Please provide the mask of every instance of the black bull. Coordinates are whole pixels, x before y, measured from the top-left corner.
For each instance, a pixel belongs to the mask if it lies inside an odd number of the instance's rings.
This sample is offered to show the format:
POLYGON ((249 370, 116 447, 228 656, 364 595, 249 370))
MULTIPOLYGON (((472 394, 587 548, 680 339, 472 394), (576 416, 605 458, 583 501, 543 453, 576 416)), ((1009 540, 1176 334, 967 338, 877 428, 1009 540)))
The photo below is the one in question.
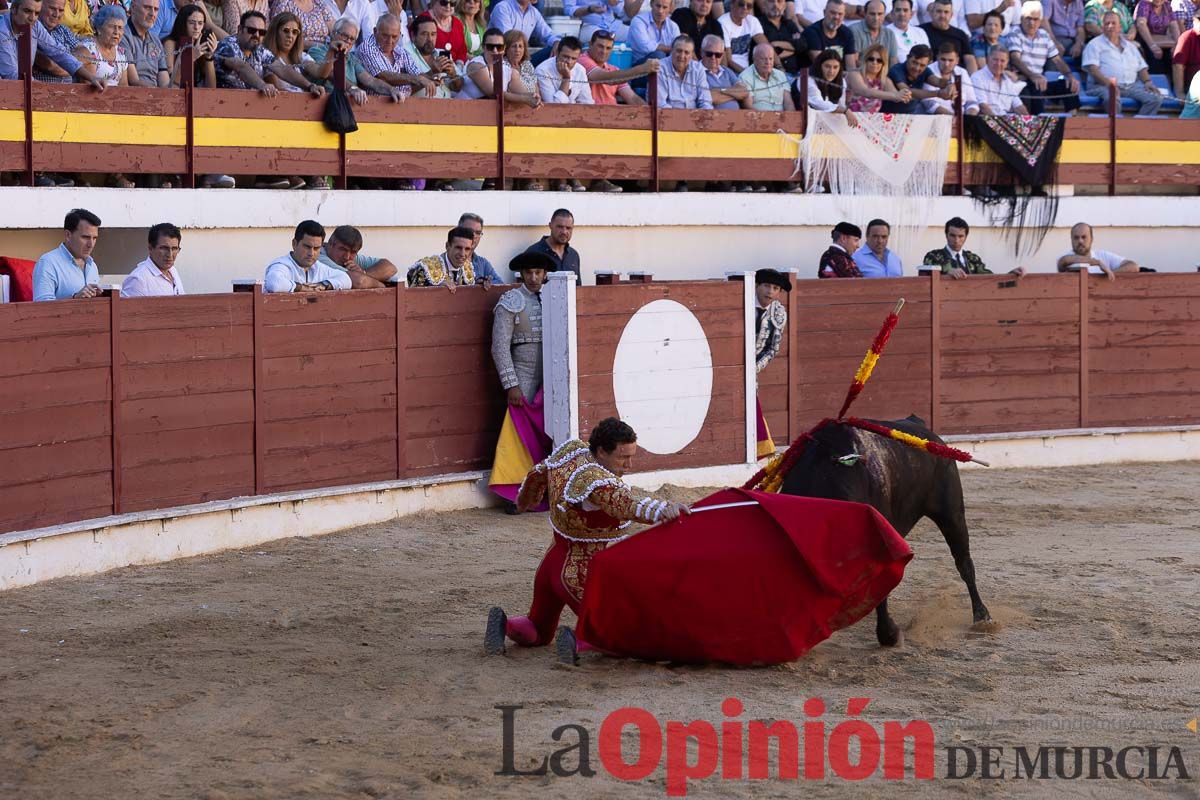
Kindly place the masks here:
MULTIPOLYGON (((832 424, 818 430, 782 482, 781 493, 851 501, 866 503, 878 510, 904 538, 922 517, 929 517, 942 532, 969 593, 975 624, 989 622, 990 616, 977 591, 974 566, 970 554, 961 483, 956 461, 934 455, 889 438, 844 424, 832 424)), ((876 636, 881 645, 892 646, 899 642, 900 630, 888 613, 886 598, 877 608, 876 636)), ((924 439, 942 442, 918 417, 912 416, 902 420, 881 423, 924 439)))

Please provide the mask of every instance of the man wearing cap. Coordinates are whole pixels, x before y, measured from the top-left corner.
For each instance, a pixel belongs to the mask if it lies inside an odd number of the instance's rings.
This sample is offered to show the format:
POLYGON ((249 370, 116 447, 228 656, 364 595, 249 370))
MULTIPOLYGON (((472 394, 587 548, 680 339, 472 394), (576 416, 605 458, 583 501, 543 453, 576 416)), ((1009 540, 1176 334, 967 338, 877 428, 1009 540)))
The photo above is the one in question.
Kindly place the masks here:
POLYGON ((542 461, 549 453, 552 443, 545 431, 542 383, 542 323, 540 291, 548 273, 555 271, 557 266, 552 258, 541 252, 522 252, 510 262, 510 269, 521 276, 521 284, 503 294, 494 309, 491 353, 507 400, 508 408, 499 439, 489 482, 490 488, 508 502, 505 509, 507 513, 516 513, 515 501, 521 482, 536 463, 542 461))
POLYGON ((832 244, 822 255, 819 262, 818 278, 840 278, 863 277, 851 254, 858 248, 862 233, 859 227, 843 220, 837 224, 832 232, 832 244))
MULTIPOLYGON (((778 353, 787 323, 787 312, 780 300, 785 292, 791 292, 791 282, 789 277, 775 269, 765 268, 757 270, 755 275, 756 289, 756 341, 755 345, 756 359, 756 373, 760 373, 778 353)), ((757 457, 761 458, 775 455, 776 446, 772 439, 762 411, 761 403, 756 396, 756 427, 757 457)))

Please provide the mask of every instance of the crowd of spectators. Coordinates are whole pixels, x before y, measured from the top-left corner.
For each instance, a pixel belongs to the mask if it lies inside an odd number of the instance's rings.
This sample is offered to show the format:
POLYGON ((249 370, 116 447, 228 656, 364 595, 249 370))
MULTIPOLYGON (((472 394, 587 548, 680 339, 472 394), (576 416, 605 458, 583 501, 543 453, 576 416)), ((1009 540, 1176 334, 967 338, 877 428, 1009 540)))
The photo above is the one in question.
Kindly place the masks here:
MULTIPOLYGON (((847 221, 839 222, 831 231, 831 244, 818 260, 817 278, 878 278, 901 277, 905 274, 900 256, 888 248, 892 227, 886 220, 876 218, 867 223, 865 241, 861 227, 847 221)), ((969 224, 960 217, 953 217, 944 224, 945 246, 928 252, 923 256, 919 271, 923 273, 935 270, 952 279, 960 279, 972 275, 993 274, 981 257, 964 247, 970 232, 969 224)), ((1093 247, 1093 227, 1085 221, 1074 225, 1070 230, 1071 250, 1057 259, 1055 265, 1058 272, 1086 270, 1114 280, 1117 272, 1154 271, 1142 267, 1134 261, 1105 250, 1093 247)), ((1017 266, 1007 273, 1020 278, 1028 271, 1022 266, 1017 266)))
MULTIPOLYGON (((460 286, 481 285, 486 290, 497 284, 509 283, 479 251, 485 225, 480 215, 466 211, 448 232, 443 250, 419 259, 403 270, 387 258, 362 254, 365 239, 356 227, 341 224, 328 233, 318 221, 306 220, 297 225, 290 249, 266 266, 263 282, 264 292, 277 293, 380 288, 401 283, 414 287, 444 287, 452 293, 460 286)), ((96 297, 101 293, 98 265, 91 256, 100 234, 101 220, 87 209, 74 209, 65 216, 63 243, 37 259, 33 271, 33 300, 38 301, 96 297)), ((848 221, 839 222, 831 231, 831 244, 818 260, 817 278, 881 278, 905 276, 900 256, 888 247, 892 228, 885 219, 868 221, 865 238, 862 229, 848 221)), ((183 295, 184 287, 175 265, 184 238, 178 226, 165 221, 148 229, 146 258, 134 266, 122 283, 121 295, 132 297, 183 295)), ((951 279, 993 273, 979 256, 965 247, 971 229, 963 218, 953 217, 944 223, 945 246, 924 254, 919 270, 937 270, 951 279)), ((1058 272, 1085 270, 1114 279, 1117 272, 1147 271, 1133 260, 1093 246, 1094 230, 1082 221, 1070 229, 1071 248, 1054 263, 1058 272)), ((558 208, 550 216, 548 233, 524 249, 580 282, 582 257, 571 244, 575 219, 570 209, 558 208)), ((1027 273, 1020 265, 1008 272, 1019 278, 1027 273)))
MULTIPOLYGON (((403 282, 410 286, 443 286, 453 293, 458 286, 479 284, 488 289, 495 284, 510 283, 477 251, 485 229, 482 216, 466 211, 448 233, 444 251, 417 260, 403 272, 388 258, 362 254, 364 242, 361 232, 350 224, 336 227, 327 237, 325 228, 318 221, 306 220, 297 225, 290 250, 266 266, 263 283, 265 293, 381 288, 403 282)), ((39 257, 33 268, 33 301, 91 298, 101 294, 99 269, 92 255, 103 224, 98 216, 85 209, 74 209, 65 216, 63 244, 39 257)), ((182 281, 174 266, 182 246, 182 232, 176 225, 164 221, 148 229, 147 257, 133 267, 121 285, 121 294, 131 297, 185 295, 182 281)), ((553 262, 557 271, 573 273, 578 284, 581 273, 580 253, 571 246, 575 219, 571 211, 562 207, 552 212, 546 234, 524 250, 553 262)))
MULTIPOLYGON (((493 97, 492 71, 500 65, 506 101, 537 107, 542 104, 644 104, 649 76, 657 75, 657 103, 665 108, 787 110, 801 106, 844 114, 852 125, 858 113, 950 114, 959 89, 966 114, 1041 113, 1051 106, 1073 114, 1084 91, 1105 100, 1114 91, 1148 115, 1161 110, 1165 91, 1188 99, 1182 116, 1200 118, 1200 12, 1192 0, 932 0, 867 0, 862 4, 828 0, 672 0, 566 0, 563 12, 581 22, 580 37, 558 35, 532 0, 382 0, 130 0, 16 0, 0 20, 0 79, 17 78, 16 25, 32 25, 37 81, 88 83, 101 92, 108 86, 179 86, 183 51, 193 51, 195 85, 255 91, 268 98, 282 91, 323 95, 333 89, 332 71, 339 52, 347 56, 347 92, 357 105, 378 97, 398 103, 411 96, 467 100, 493 97), (620 70, 609 63, 616 43, 632 51, 633 67, 620 70)), ((276 188, 327 187, 320 175, 257 178, 254 185, 276 188)), ((618 191, 619 185, 567 179, 552 189, 618 191)), ((208 175, 204 186, 227 188, 238 183, 228 175, 208 175)), ((40 175, 42 185, 71 185, 70 176, 40 175)), ((104 177, 113 186, 132 186, 135 182, 119 174, 104 177)), ((150 176, 148 185, 174 185, 173 176, 150 176)))

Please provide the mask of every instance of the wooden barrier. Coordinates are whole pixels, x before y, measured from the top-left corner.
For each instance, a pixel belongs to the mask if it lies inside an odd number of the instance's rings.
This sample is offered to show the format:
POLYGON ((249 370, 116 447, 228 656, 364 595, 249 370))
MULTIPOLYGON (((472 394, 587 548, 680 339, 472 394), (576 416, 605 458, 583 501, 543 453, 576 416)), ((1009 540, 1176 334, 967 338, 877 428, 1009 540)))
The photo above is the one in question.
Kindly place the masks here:
MULTIPOLYGON (((657 300, 671 300, 685 307, 701 323, 711 357, 712 390, 704 423, 698 436, 677 453, 652 454, 639 447, 638 470, 668 469, 741 462, 745 456, 745 343, 743 290, 741 284, 709 281, 688 282, 632 283, 598 287, 580 287, 576 294, 579 365, 579 429, 584 437, 599 420, 620 414, 614 387, 615 356, 629 320, 641 308, 657 300)), ((653 338, 629 343, 646 370, 672 371, 672 342, 679 351, 683 345, 672 338, 671 332, 656 332, 653 338)), ((671 425, 674 421, 667 418, 662 424, 671 425)))
MULTIPOLYGON (((40 84, 27 75, 23 81, 0 81, 0 171, 22 172, 31 186, 38 171, 184 175, 185 184, 194 174, 269 175, 330 175, 386 178, 599 178, 646 181, 655 190, 659 180, 791 181, 807 112, 710 111, 618 106, 545 105, 537 109, 503 105, 503 101, 411 99, 393 104, 379 97, 354 109, 360 129, 349 136, 332 133, 322 123, 325 100, 287 91, 268 99, 253 91, 196 88, 160 89, 112 87, 101 95, 86 85, 40 84)), ((1196 186, 1200 181, 1200 120, 1146 120, 1111 117, 1067 119, 1058 178, 1063 184, 1116 185, 1196 186)), ((988 159, 991 154, 963 156, 956 137, 947 156, 947 185, 973 183, 973 158, 988 159)))
MULTIPOLYGON (((505 405, 488 348, 496 289, 394 289, 264 296, 258 286, 253 293, 134 299, 118 297, 0 305, 0 532, 244 495, 472 471, 489 466, 505 405)), ((853 412, 885 420, 918 413, 943 435, 1098 427, 1200 424, 1200 373, 1192 367, 1200 353, 1200 274, 1120 274, 1116 281, 1080 274, 865 280, 797 281, 788 298, 790 325, 780 355, 758 378, 758 393, 778 444, 836 412, 872 337, 898 296, 908 300, 899 326, 853 412)), ((642 453, 638 470, 739 463, 745 458, 745 302, 742 284, 723 281, 657 282, 579 288, 576 308, 579 428, 585 436, 597 420, 617 412, 614 358, 630 317, 653 300, 675 300, 698 320, 712 360, 712 389, 700 434, 673 453, 642 453)), ((672 371, 671 337, 658 334, 633 344, 651 356, 638 369, 672 371)))
POLYGON ((0 531, 16 530, 106 515, 113 511, 113 442, 111 421, 111 338, 109 302, 100 300, 0 305, 0 452, 0 531))
MULTIPOLYGON (((245 296, 232 294, 173 297, 162 303, 159 298, 120 299, 111 303, 119 318, 119 430, 116 441, 119 448, 121 509, 128 512, 230 498, 255 493, 255 356, 252 308, 245 296)), ((79 301, 35 305, 70 306, 79 301)))

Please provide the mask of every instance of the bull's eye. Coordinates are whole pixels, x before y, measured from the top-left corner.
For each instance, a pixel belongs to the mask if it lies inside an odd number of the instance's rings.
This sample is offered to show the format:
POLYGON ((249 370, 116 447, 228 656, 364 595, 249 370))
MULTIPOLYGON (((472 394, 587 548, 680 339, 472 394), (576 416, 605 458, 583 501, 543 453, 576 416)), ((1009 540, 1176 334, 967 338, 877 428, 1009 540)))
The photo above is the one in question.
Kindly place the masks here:
POLYGON ((858 462, 863 459, 863 455, 856 453, 849 454, 834 458, 833 461, 841 466, 850 467, 857 465, 858 462))

